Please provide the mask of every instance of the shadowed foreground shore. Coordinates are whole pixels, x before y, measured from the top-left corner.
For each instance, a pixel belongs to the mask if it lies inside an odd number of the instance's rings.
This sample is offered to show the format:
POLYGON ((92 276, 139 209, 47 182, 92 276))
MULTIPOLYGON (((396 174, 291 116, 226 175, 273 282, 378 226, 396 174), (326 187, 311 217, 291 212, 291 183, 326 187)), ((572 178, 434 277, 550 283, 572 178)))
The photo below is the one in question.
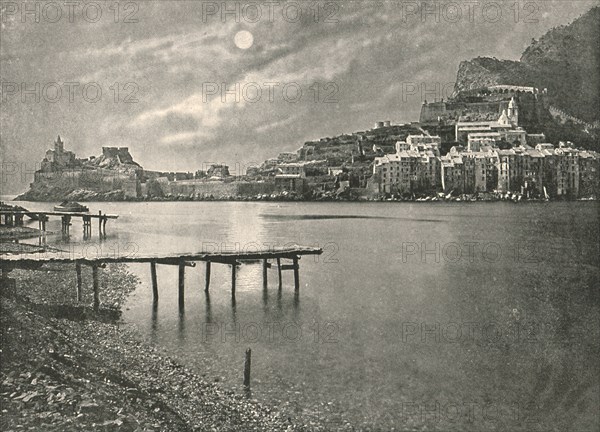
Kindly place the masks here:
MULTIPOLYGON (((120 328, 118 324, 119 307, 138 282, 122 265, 111 265, 105 271, 101 286, 104 302, 101 311, 97 316, 89 306, 92 300, 89 291, 84 298, 83 307, 76 304, 71 273, 59 266, 36 272, 15 270, 9 275, 16 280, 16 288, 3 282, 0 319, 2 342, 0 374, 2 415, 0 429, 7 432, 12 430, 77 431, 85 430, 168 431, 204 430, 211 431, 271 431, 326 430, 318 426, 293 424, 287 416, 259 404, 246 395, 224 390, 218 385, 196 375, 159 351, 141 342, 134 332, 120 328)), ((84 273, 84 281, 92 276, 84 273)))

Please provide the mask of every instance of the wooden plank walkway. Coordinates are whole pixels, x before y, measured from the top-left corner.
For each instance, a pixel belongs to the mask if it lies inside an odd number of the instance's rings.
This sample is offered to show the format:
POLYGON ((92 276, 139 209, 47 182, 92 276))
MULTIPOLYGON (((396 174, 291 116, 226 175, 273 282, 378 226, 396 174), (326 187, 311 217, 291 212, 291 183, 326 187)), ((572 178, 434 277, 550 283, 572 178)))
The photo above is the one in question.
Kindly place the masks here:
POLYGON ((177 253, 158 255, 87 257, 66 256, 60 253, 48 252, 37 254, 15 254, 1 255, 0 264, 2 271, 2 277, 6 277, 7 273, 16 268, 31 269, 37 269, 45 264, 60 263, 75 263, 77 290, 77 299, 82 299, 82 288, 81 265, 91 266, 93 274, 94 308, 98 309, 100 304, 98 276, 98 269, 109 263, 150 263, 152 285, 154 302, 158 301, 159 295, 156 268, 156 264, 175 265, 179 267, 178 289, 179 307, 184 308, 185 288, 185 267, 194 267, 198 261, 205 263, 205 291, 209 292, 211 273, 211 267, 213 263, 231 266, 231 283, 232 297, 235 298, 237 266, 244 262, 262 262, 263 288, 267 288, 267 270, 274 265, 268 261, 273 259, 276 263, 280 290, 282 286, 282 271, 293 270, 295 291, 298 292, 300 287, 299 278, 299 261, 303 255, 320 255, 324 251, 320 248, 296 246, 277 247, 260 250, 244 252, 215 252, 177 253), (290 260, 292 264, 281 264, 284 259, 290 260))
POLYGON ((53 211, 47 211, 15 210, 0 210, 0 215, 23 215, 27 216, 32 215, 57 216, 70 216, 79 217, 88 216, 92 218, 98 218, 117 219, 119 216, 115 214, 97 214, 86 212, 75 212, 53 211))

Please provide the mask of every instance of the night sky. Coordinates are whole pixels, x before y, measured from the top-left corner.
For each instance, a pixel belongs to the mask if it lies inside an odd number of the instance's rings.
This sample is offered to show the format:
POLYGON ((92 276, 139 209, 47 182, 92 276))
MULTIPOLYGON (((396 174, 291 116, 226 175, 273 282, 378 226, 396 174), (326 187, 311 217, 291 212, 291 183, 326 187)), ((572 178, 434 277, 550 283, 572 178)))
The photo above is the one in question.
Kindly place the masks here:
POLYGON ((0 64, 2 86, 1 127, 2 190, 3 194, 22 192, 32 180, 32 172, 59 133, 67 148, 82 157, 101 154, 101 146, 128 146, 135 160, 147 169, 189 171, 206 168, 209 163, 228 163, 236 175, 240 168, 300 147, 307 140, 370 128, 375 121, 416 122, 422 101, 450 96, 459 63, 481 55, 517 61, 525 48, 552 27, 570 23, 598 2, 578 1, 510 2, 322 2, 317 5, 311 2, 215 2, 181 1, 96 2, 83 9, 84 1, 70 8, 62 2, 38 2, 38 13, 22 14, 25 7, 34 10, 33 4, 2 1, 0 64))

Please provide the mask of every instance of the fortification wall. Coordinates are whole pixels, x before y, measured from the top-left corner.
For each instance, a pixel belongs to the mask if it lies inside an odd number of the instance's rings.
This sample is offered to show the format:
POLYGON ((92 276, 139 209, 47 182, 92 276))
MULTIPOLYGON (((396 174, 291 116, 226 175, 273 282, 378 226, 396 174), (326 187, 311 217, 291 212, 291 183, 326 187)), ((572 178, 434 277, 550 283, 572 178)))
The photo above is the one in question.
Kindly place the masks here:
POLYGON ((600 121, 597 121, 591 124, 580 119, 567 113, 559 108, 553 106, 549 106, 548 108, 551 115, 559 118, 562 123, 563 123, 569 120, 576 124, 582 125, 589 129, 596 128, 600 127, 600 121))
POLYGON ((253 196, 259 194, 272 194, 275 190, 275 183, 228 182, 230 183, 221 182, 187 181, 177 181, 162 185, 163 192, 167 194, 189 196, 199 196, 206 197, 212 195, 213 197, 228 196, 253 196))
POLYGON ((508 109, 508 105, 509 101, 503 100, 499 101, 491 101, 467 103, 465 102, 438 102, 423 104, 421 109, 420 118, 420 123, 428 123, 437 122, 439 117, 444 120, 456 120, 461 116, 472 114, 487 114, 500 115, 504 109, 508 109))
POLYGON ((459 97, 463 100, 454 100, 443 102, 435 102, 422 105, 420 117, 420 122, 425 123, 434 123, 438 121, 438 116, 445 120, 455 120, 462 116, 474 115, 476 116, 480 115, 499 116, 503 110, 508 110, 509 98, 514 96, 517 102, 519 113, 519 124, 532 125, 541 122, 543 114, 547 108, 547 99, 545 94, 539 93, 528 93, 522 92, 516 93, 508 92, 506 93, 498 93, 486 94, 478 93, 471 96, 463 94, 459 97), (465 100, 469 98, 477 100, 472 102, 465 100), (485 101, 478 101, 481 97, 485 101))
POLYGON ((43 172, 39 171, 34 174, 34 182, 31 187, 41 187, 46 186, 62 190, 67 190, 84 189, 103 193, 118 190, 123 190, 126 198, 134 198, 138 197, 139 183, 135 175, 129 172, 123 172, 115 170, 102 169, 86 170, 79 169, 75 170, 64 170, 52 172, 43 172))

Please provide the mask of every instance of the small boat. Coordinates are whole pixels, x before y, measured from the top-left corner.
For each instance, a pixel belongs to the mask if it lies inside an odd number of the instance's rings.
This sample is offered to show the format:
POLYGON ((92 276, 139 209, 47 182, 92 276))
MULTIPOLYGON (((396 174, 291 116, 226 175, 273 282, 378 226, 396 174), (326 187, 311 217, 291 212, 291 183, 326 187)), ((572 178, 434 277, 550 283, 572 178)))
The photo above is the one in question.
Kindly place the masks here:
POLYGON ((89 208, 76 202, 63 201, 61 204, 54 207, 54 211, 71 212, 89 212, 89 208))

